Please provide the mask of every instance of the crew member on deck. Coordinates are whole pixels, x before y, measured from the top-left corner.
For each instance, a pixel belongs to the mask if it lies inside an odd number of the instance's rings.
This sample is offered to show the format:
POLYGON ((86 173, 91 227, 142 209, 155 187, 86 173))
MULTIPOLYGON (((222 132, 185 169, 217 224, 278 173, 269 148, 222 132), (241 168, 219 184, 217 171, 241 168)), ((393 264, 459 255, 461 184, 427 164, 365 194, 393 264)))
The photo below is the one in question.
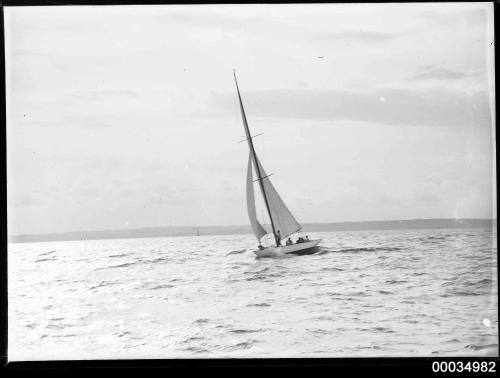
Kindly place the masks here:
POLYGON ((277 244, 279 246, 281 246, 281 237, 280 230, 277 230, 277 236, 276 234, 277 244))
POLYGON ((292 245, 293 243, 291 239, 289 237, 286 242, 287 247, 288 245, 292 245))
POLYGON ((305 241, 308 242, 306 241, 310 241, 307 235, 306 236, 305 241))

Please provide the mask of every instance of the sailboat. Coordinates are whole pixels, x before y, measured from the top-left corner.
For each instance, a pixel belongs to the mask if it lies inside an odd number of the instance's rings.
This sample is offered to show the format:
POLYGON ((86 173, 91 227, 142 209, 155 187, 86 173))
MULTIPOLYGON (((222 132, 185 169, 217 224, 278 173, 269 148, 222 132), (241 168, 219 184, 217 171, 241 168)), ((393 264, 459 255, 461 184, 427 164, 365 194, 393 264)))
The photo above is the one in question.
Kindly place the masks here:
POLYGON ((253 143, 253 138, 250 133, 235 72, 233 71, 246 138, 249 148, 249 156, 248 161, 246 190, 247 204, 247 209, 252 230, 259 243, 259 248, 253 252, 259 257, 269 257, 288 254, 309 254, 317 252, 321 239, 311 240, 307 239, 297 243, 287 244, 283 242, 286 238, 295 233, 300 231, 302 227, 297 221, 285 204, 272 184, 257 156, 253 143), (271 230, 266 230, 261 223, 257 220, 255 202, 254 186, 253 185, 254 181, 258 181, 262 195, 270 221, 271 230), (264 248, 261 244, 261 239, 272 232, 275 244, 264 248), (254 170, 258 179, 253 180, 253 170, 254 170))

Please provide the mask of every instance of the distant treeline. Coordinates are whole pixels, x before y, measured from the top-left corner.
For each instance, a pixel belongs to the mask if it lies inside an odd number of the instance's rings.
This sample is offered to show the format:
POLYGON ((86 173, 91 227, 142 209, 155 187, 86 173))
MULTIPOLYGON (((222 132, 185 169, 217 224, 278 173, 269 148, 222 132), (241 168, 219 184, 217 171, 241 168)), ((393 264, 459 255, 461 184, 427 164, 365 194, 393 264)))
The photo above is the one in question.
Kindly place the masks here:
MULTIPOLYGON (((252 232, 250 226, 206 226, 200 227, 179 226, 175 227, 162 227, 129 229, 73 232, 50 234, 17 235, 9 236, 9 242, 17 243, 26 242, 57 241, 86 240, 113 239, 159 237, 216 235, 247 234, 252 232)), ((412 220, 373 221, 355 222, 327 223, 303 223, 303 232, 340 231, 396 230, 401 229, 435 229, 458 228, 489 228, 496 227, 496 220, 488 219, 416 219, 412 220)))

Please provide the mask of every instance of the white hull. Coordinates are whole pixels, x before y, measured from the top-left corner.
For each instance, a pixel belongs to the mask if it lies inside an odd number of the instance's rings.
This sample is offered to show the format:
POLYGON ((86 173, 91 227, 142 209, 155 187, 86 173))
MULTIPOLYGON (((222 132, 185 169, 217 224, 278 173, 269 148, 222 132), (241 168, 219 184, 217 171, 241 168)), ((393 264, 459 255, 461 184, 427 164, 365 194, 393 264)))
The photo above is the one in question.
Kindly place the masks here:
POLYGON ((262 250, 255 250, 254 253, 259 257, 271 257, 283 255, 288 254, 302 254, 313 253, 318 245, 322 239, 319 239, 290 245, 286 245, 278 247, 268 247, 262 250))

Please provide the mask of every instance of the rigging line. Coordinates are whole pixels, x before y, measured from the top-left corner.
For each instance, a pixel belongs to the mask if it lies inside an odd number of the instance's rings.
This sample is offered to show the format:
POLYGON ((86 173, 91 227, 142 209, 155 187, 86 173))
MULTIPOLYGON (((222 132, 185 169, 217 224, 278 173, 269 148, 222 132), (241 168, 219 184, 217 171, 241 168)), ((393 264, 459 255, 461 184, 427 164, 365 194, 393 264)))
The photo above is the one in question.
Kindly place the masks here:
MULTIPOLYGON (((265 133, 261 133, 253 136, 251 136, 252 139, 257 137, 258 136, 262 135, 265 133)), ((244 142, 248 140, 250 138, 246 138, 246 139, 239 141, 238 143, 244 142)))

